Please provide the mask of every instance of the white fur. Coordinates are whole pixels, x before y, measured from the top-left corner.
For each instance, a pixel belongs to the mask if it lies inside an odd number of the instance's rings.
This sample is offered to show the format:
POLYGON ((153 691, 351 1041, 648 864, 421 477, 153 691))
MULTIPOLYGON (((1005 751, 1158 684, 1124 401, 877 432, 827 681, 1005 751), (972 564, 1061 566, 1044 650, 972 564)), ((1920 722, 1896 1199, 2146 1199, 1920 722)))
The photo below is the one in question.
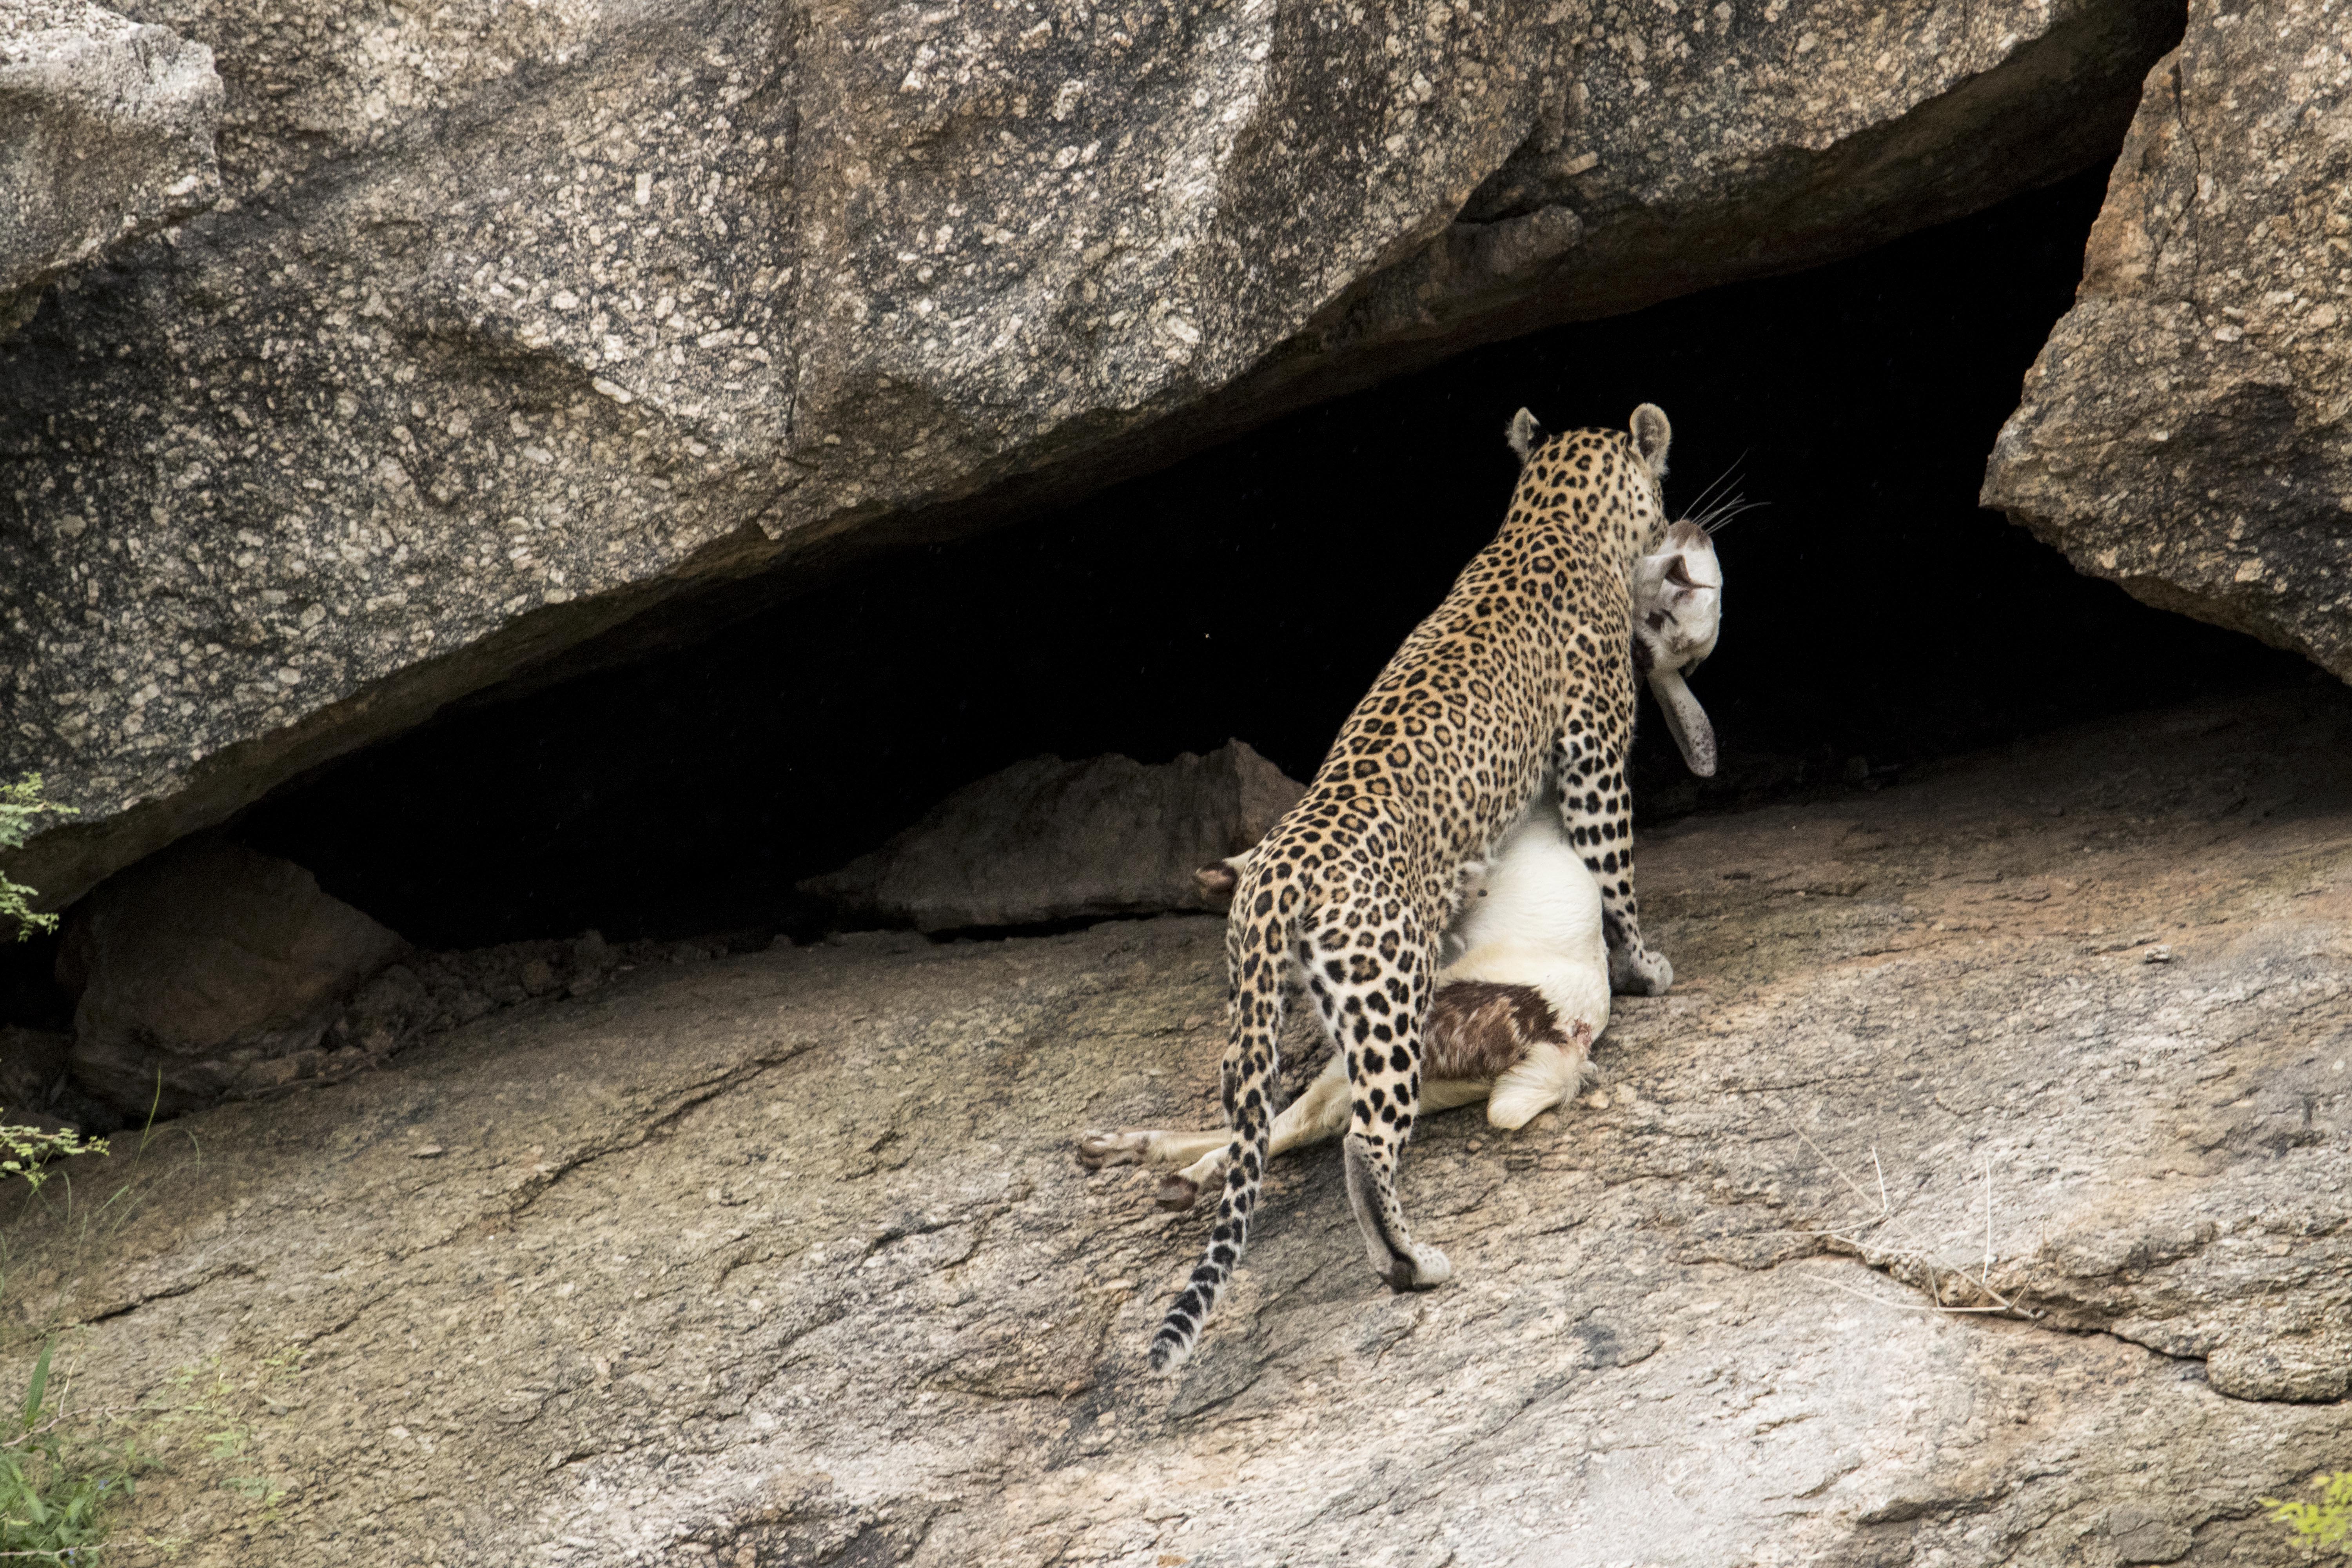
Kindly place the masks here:
POLYGON ((1543 1111, 1573 1097, 1581 1086, 1591 1044, 1610 1022, 1611 995, 1601 896, 1597 884, 1565 835, 1557 811, 1540 804, 1496 848, 1488 872, 1450 933, 1463 945, 1463 955, 1441 972, 1440 984, 1465 979, 1535 987, 1551 1007, 1559 1028, 1572 1044, 1540 1046, 1495 1081, 1486 1107, 1489 1122, 1514 1130, 1543 1111))
POLYGON ((1523 464, 1527 461, 1534 447, 1545 437, 1545 431, 1540 424, 1528 409, 1522 407, 1513 416, 1507 428, 1507 442, 1523 464))
POLYGON ((1722 589, 1721 568, 1709 536, 1694 525, 1680 522, 1668 531, 1661 548, 1637 562, 1633 584, 1634 605, 1633 635, 1649 657, 1648 683, 1688 768, 1700 776, 1712 776, 1717 764, 1717 747, 1711 723, 1684 679, 1712 653, 1719 637, 1722 589))

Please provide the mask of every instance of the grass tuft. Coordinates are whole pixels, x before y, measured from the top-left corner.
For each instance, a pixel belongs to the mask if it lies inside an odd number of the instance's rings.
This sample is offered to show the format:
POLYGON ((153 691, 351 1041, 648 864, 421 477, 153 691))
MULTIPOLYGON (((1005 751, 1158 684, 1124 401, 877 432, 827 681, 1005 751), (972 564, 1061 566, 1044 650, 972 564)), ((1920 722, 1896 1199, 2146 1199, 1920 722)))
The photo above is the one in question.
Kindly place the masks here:
POLYGON ((1897 1300, 1832 1280, 1839 1288, 1882 1306, 1956 1314, 1992 1314, 2032 1319, 2042 1315, 1995 1288, 1992 1279, 2000 1257, 1995 1245, 1993 1173, 1989 1156, 1982 1166, 1984 1228, 1981 1258, 1957 1263, 1948 1237, 1927 1236, 1891 1199, 1876 1145, 1870 1148, 1874 1191, 1839 1166, 1802 1128, 1790 1124, 1794 1133, 1863 1207, 1849 1218, 1804 1232, 1921 1291, 1929 1299, 1923 1302, 1897 1300))
POLYGON ((0 1424, 0 1558, 68 1563, 94 1563, 104 1548, 104 1516, 114 1503, 129 1498, 140 1459, 131 1442, 104 1443, 88 1436, 104 1420, 105 1413, 71 1409, 65 1388, 52 1388, 54 1338, 39 1352, 23 1403, 0 1424))

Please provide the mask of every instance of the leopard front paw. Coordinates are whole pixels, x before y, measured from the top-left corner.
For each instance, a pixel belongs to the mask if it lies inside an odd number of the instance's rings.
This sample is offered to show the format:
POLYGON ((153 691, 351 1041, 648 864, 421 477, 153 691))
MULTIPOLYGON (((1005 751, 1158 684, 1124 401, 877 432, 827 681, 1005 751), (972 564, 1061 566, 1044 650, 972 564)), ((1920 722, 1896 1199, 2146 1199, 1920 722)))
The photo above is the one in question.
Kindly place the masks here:
POLYGON ((1654 950, 1644 949, 1638 951, 1612 950, 1610 954, 1611 986, 1613 993, 1620 994, 1657 996, 1665 994, 1674 982, 1674 968, 1666 958, 1654 950))

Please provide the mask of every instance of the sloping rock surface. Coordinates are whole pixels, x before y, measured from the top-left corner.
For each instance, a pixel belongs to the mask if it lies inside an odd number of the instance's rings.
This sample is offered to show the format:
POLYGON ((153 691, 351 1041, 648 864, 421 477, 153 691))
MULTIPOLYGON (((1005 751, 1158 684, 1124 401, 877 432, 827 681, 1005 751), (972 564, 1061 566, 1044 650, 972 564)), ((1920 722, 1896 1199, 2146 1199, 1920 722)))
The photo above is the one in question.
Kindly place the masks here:
POLYGON ((1029 759, 960 789, 879 849, 800 887, 854 910, 926 931, 1040 924, 1079 918, 1199 910, 1209 906, 1194 877, 1195 868, 1255 845, 1303 793, 1303 787, 1243 742, 1233 741, 1207 755, 1184 753, 1167 764, 1146 765, 1118 754, 1070 763, 1054 755, 1029 759))
POLYGON ((2192 0, 2185 41, 2154 68, 2089 244, 2078 302, 2053 331, 1990 460, 1983 498, 2065 552, 2080 570, 2118 582, 2141 600, 2254 635, 2352 679, 2352 42, 2338 7, 2306 0, 2244 9, 2192 0))
POLYGON ((213 48, 226 85, 220 207, 66 295, 0 352, 0 441, 14 476, 0 498, 0 772, 38 766, 81 817, 37 840, 11 872, 56 902, 309 768, 659 608, 691 624, 710 601, 665 602, 755 574, 761 594, 806 587, 835 563, 1134 471, 1244 424, 1475 340, 1850 252, 2077 169, 2114 142, 2179 13, 2158 0, 1998 0, 1889 7, 1866 0, 1628 8, 1595 0, 1421 6, 1225 0, 1106 7, 547 3, 355 10, 314 0, 162 0, 146 14, 213 48))
POLYGON ((160 26, 143 25, 81 0, 5 0, 0 5, 0 338, 29 317, 47 282, 107 249, 200 212, 218 198, 221 184, 213 140, 224 94, 208 49, 160 26))
POLYGON ((1433 1119, 1407 1162, 1407 1202, 1459 1275, 1436 1293, 1393 1298, 1369 1275, 1328 1150, 1284 1163, 1240 1286, 1181 1379, 1149 1378, 1139 1352, 1201 1242, 1201 1222, 1155 1212, 1149 1173, 1085 1175, 1069 1151, 1081 1128, 1212 1118, 1222 990, 1220 921, 1181 915, 1044 939, 934 946, 913 935, 630 971, 591 996, 498 1015, 315 1095, 208 1111, 72 1171, 75 1202, 11 1223, 2 1387, 20 1386, 39 1326, 74 1322, 81 1399, 131 1405, 161 1456, 121 1534, 177 1542, 180 1563, 2285 1563, 2299 1560, 2253 1505, 2352 1457, 2346 1326, 2352 1242, 2352 700, 2322 687, 2302 696, 2181 710, 1966 762, 1892 791, 1683 823, 1644 843, 1645 900, 1683 980, 1670 997, 1621 1002, 1595 1098, 1507 1137, 1464 1114, 1433 1119))

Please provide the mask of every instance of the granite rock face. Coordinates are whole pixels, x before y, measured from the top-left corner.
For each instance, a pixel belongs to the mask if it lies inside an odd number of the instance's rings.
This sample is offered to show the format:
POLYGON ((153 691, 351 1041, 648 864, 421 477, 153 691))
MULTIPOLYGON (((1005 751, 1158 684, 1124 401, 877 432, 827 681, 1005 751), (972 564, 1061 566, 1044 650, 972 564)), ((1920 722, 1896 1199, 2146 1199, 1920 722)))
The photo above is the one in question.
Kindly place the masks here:
POLYGON ((2156 0, 2010 0, 1892 7, 1860 0, 1627 8, 1596 0, 1425 5, 1206 0, 1148 6, 488 5, 359 10, 307 0, 160 0, 142 14, 213 49, 226 84, 218 207, 63 293, 1 352, 0 771, 38 766, 81 816, 32 844, 11 871, 55 902, 310 767, 658 610, 692 619, 714 584, 793 592, 845 557, 950 531, 1137 470, 1250 422, 1480 339, 1850 252, 2076 169, 2113 143, 2179 13, 2156 0))
POLYGON ((1983 499, 2065 552, 2080 570, 2117 582, 2142 600, 2253 635, 2352 679, 2352 43, 2336 8, 2309 0, 2241 9, 2192 0, 2185 41, 2155 68, 2089 245, 2077 304, 2054 330, 1989 462, 1983 499))
POLYGON ((131 1194, 102 1233, 51 1205, 7 1218, 0 1386, 21 1386, 47 1327, 77 1349, 76 1399, 121 1409, 156 1456, 116 1539, 173 1543, 178 1564, 2290 1564, 2304 1559, 2254 1504, 2352 1461, 2352 695, 2318 685, 2294 697, 2166 712, 1937 768, 1892 790, 1684 822, 1643 840, 1644 909, 1679 974, 1671 996, 1620 999, 1589 1098, 1507 1136, 1464 1111, 1417 1128, 1402 1185, 1418 1233, 1450 1252, 1454 1284, 1398 1298, 1370 1275, 1331 1149, 1278 1161, 1242 1277, 1179 1379, 1144 1372, 1146 1338, 1196 1258, 1204 1222, 1156 1211, 1152 1172, 1082 1173, 1071 1147, 1083 1128, 1213 1122, 1223 1029, 1222 921, 1180 915, 1042 939, 934 944, 912 933, 623 971, 590 994, 488 1016, 342 1085, 204 1112, 70 1170, 80 1203, 131 1194))
POLYGON ((847 910, 927 931, 1039 924, 1074 919, 1197 910, 1211 907, 1193 875, 1197 868, 1255 846, 1303 793, 1303 787, 1244 742, 1234 741, 1205 756, 1185 753, 1168 764, 1146 765, 1118 754, 1073 763, 1053 756, 1029 759, 959 790, 880 848, 831 873, 801 883, 802 890, 835 900, 847 910))
POLYGON ((6 0, 0 4, 0 338, 26 320, 48 282, 107 250, 211 206, 221 188, 213 137, 224 94, 207 47, 79 0, 6 0))

